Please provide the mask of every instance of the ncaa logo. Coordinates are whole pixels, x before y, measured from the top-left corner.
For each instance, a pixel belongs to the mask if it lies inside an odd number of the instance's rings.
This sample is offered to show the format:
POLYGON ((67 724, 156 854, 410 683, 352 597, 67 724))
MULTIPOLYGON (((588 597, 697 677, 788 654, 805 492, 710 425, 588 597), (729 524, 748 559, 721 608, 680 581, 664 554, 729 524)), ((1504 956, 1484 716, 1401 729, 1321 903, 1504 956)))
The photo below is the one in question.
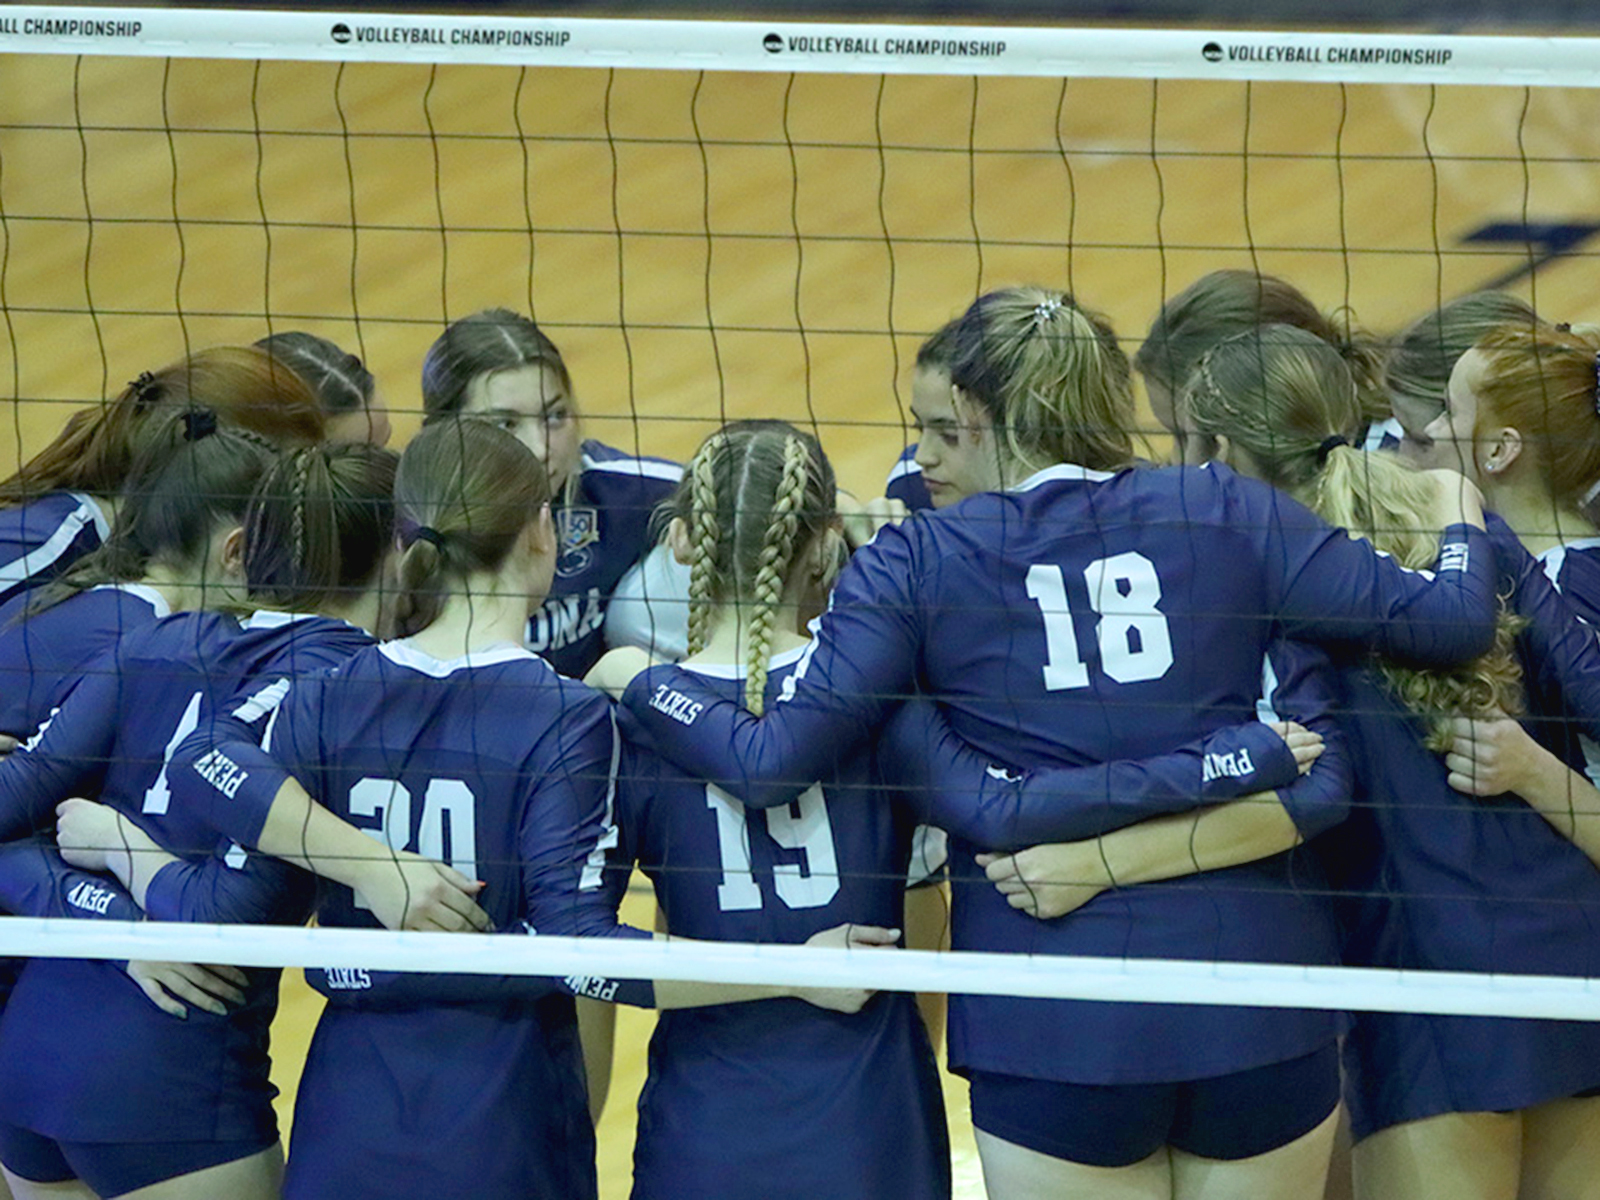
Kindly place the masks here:
POLYGON ((352 33, 350 27, 343 23, 333 25, 331 33, 332 38, 336 43, 343 44, 348 43, 352 37, 352 33))
POLYGON ((1209 42, 1203 47, 1202 52, 1203 57, 1209 62, 1219 62, 1223 57, 1223 49, 1217 42, 1209 42))
POLYGON ((780 35, 774 32, 766 35, 763 40, 764 49, 769 53, 774 54, 780 53, 783 45, 783 41, 780 35))

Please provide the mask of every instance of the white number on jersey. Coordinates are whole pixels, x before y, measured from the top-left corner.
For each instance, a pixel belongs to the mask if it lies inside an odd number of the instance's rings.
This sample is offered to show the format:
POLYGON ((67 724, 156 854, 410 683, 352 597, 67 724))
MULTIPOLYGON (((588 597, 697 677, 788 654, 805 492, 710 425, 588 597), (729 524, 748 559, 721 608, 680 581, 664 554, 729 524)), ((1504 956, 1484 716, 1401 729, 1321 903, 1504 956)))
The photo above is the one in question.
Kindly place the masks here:
MULTIPOLYGON (((1123 684, 1161 679, 1174 663, 1168 619, 1160 611, 1161 585, 1153 564, 1142 555, 1131 551, 1089 563, 1083 574, 1092 607, 1098 616, 1095 628, 1102 670, 1113 680, 1123 684)), ((1056 565, 1036 564, 1029 568, 1026 579, 1027 596, 1038 604, 1045 626, 1046 662, 1042 668, 1046 690, 1062 690, 1089 686, 1088 670, 1078 646, 1062 570, 1056 565)))
MULTIPOLYGON (((803 852, 805 864, 774 864, 774 885, 780 899, 791 909, 815 908, 828 904, 839 892, 839 874, 834 840, 825 797, 819 784, 811 786, 793 804, 763 810, 769 835, 779 846, 803 852)), ((722 789, 706 786, 707 807, 715 814, 722 874, 717 890, 720 911, 760 910, 764 898, 752 870, 747 809, 722 789)))
POLYGON ((393 851, 410 850, 427 858, 445 862, 469 878, 476 878, 475 799, 464 781, 450 779, 431 779, 424 795, 422 811, 414 843, 412 837, 413 796, 399 781, 366 777, 351 788, 349 803, 351 815, 378 819, 378 828, 365 827, 363 832, 393 851))
POLYGON ((148 814, 165 814, 170 806, 171 792, 168 780, 170 761, 178 746, 197 728, 202 698, 202 692, 196 692, 192 696, 174 732, 165 748, 162 766, 157 778, 145 794, 141 812, 148 814))

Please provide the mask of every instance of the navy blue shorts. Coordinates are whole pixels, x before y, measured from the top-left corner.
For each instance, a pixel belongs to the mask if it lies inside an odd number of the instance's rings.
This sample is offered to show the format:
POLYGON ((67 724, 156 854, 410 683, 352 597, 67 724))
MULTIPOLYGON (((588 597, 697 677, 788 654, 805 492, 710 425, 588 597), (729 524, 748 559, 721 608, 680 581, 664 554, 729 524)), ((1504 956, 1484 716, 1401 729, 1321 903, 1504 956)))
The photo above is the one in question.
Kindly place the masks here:
POLYGON ((1336 1107, 1340 1092, 1339 1059, 1333 1043, 1304 1057, 1232 1074, 1171 1084, 1121 1085, 1085 1085, 978 1072, 970 1074, 973 1125, 994 1136, 1056 1158, 1098 1167, 1121 1167, 1138 1163, 1166 1144, 1198 1157, 1226 1161, 1248 1158, 1286 1145, 1320 1125, 1336 1107))
POLYGON ((36 1183, 56 1183, 78 1178, 100 1197, 115 1197, 174 1178, 257 1154, 277 1141, 135 1142, 107 1143, 61 1142, 13 1125, 0 1123, 0 1160, 11 1174, 36 1183))

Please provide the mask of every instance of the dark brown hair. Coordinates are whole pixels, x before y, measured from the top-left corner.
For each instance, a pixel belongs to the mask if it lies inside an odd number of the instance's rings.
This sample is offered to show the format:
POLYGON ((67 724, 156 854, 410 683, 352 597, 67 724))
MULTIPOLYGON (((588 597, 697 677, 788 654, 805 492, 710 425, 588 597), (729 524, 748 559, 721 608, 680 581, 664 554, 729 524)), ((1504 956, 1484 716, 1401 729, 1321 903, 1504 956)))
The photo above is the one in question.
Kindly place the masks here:
POLYGON ((559 350, 531 319, 504 308, 491 308, 453 322, 431 346, 425 358, 422 371, 422 389, 425 424, 463 411, 470 383, 479 376, 540 364, 554 371, 569 395, 572 391, 571 378, 559 350))
POLYGON ((265 351, 251 347, 221 347, 201 351, 156 372, 139 375, 116 399, 75 413, 55 440, 0 485, 0 507, 16 505, 52 491, 77 491, 99 496, 115 495, 127 479, 137 452, 139 427, 149 415, 175 407, 199 406, 212 409, 223 423, 255 432, 282 446, 320 441, 326 428, 322 409, 304 381, 265 351))
POLYGON ((278 451, 267 439, 248 431, 219 428, 210 409, 191 408, 153 416, 140 431, 143 445, 122 495, 113 529, 105 543, 76 563, 65 575, 32 593, 25 612, 30 616, 78 593, 101 585, 139 580, 154 563, 200 571, 212 536, 219 526, 242 524, 252 494, 274 460, 278 451))
POLYGON ((512 435, 479 420, 453 419, 429 423, 408 445, 400 462, 395 484, 398 536, 403 549, 398 568, 399 598, 396 618, 398 634, 405 637, 427 627, 436 618, 448 583, 500 566, 528 525, 551 500, 547 477, 539 458, 512 435))
POLYGON ((372 586, 392 542, 394 522, 393 489, 398 458, 393 452, 364 444, 306 447, 281 456, 264 478, 248 509, 245 539, 245 575, 252 600, 289 611, 313 612, 372 586))
POLYGON ((375 391, 375 379, 360 358, 326 339, 303 331, 285 331, 257 340, 255 346, 268 352, 298 375, 314 392, 328 417, 362 412, 369 406, 375 391))

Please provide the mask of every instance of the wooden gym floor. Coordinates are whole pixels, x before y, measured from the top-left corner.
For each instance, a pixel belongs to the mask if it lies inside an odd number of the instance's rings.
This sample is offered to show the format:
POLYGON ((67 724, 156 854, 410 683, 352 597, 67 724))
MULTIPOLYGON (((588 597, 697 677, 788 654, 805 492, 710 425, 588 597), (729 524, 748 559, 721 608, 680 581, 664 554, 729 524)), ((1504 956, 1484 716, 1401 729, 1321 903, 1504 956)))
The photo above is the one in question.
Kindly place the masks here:
MULTIPOLYGON (((1371 329, 1387 333, 1437 302, 1519 270, 1526 248, 1493 239, 1495 223, 1592 224, 1600 125, 1595 93, 1427 87, 725 74, 226 62, 7 56, 0 63, 0 387, 14 397, 0 431, 4 470, 53 436, 70 410, 191 349, 305 327, 361 352, 395 415, 398 446, 415 429, 420 357, 446 320, 495 304, 535 312, 569 357, 591 437, 680 458, 722 417, 769 415, 817 424, 846 487, 873 496, 902 444, 909 366, 920 339, 984 289, 1028 280, 1065 286, 1110 315, 1131 349, 1164 298, 1210 268, 1251 265, 1290 277, 1327 309, 1348 304, 1371 329)), ((603 1196, 624 1197, 648 1014, 623 1013, 611 1102, 600 1131, 603 1196)), ((1512 284, 1552 319, 1596 320, 1588 260, 1580 251, 1512 284)), ((290 985, 276 1041, 287 1099, 316 1008, 304 986, 290 985)), ((979 1195, 961 1086, 949 1088, 965 1195, 979 1195)))

